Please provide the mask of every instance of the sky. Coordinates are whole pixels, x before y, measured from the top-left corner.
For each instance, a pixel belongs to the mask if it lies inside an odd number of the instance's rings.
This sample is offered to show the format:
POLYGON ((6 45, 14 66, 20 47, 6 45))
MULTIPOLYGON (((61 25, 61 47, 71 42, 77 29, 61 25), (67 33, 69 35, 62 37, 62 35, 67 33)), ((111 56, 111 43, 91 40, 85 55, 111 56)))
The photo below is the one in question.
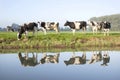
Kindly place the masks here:
POLYGON ((20 25, 25 24, 23 23, 36 22, 40 21, 53 22, 60 22, 61 26, 62 25, 64 24, 66 20, 73 21, 86 21, 90 19, 92 17, 97 17, 107 15, 115 14, 119 14, 120 12, 120 0, 0 0, 0 27, 5 27, 9 25, 12 25, 12 23, 16 23, 20 25))

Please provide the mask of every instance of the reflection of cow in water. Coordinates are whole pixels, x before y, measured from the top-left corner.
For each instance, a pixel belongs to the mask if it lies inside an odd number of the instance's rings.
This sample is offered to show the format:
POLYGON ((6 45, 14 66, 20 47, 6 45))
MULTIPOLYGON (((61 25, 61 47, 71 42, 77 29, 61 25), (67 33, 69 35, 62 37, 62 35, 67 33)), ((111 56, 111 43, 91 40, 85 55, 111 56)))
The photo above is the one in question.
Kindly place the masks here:
POLYGON ((22 65, 25 66, 36 66, 38 63, 37 58, 38 57, 36 52, 36 54, 32 53, 32 57, 30 57, 29 58, 28 53, 25 53, 23 57, 22 53, 19 53, 18 56, 22 65))
POLYGON ((97 53, 93 53, 93 54, 89 63, 89 64, 101 61, 102 59, 102 55, 100 51, 97 55, 97 53))
POLYGON ((83 57, 77 56, 76 57, 74 53, 72 57, 73 58, 68 59, 70 60, 66 60, 63 62, 67 65, 69 65, 76 64, 74 65, 85 64, 86 62, 86 53, 83 53, 82 56, 83 57))
POLYGON ((104 65, 107 66, 107 62, 108 64, 110 60, 110 56, 106 53, 103 54, 103 57, 100 51, 97 55, 97 53, 93 53, 93 54, 89 63, 89 64, 101 61, 103 60, 103 63, 100 65, 104 65))
POLYGON ((58 53, 55 55, 48 55, 45 53, 44 52, 43 56, 40 61, 40 64, 49 63, 58 63, 59 61, 59 53, 58 53))
POLYGON ((104 53, 103 56, 103 64, 100 65, 104 66, 102 65, 107 66, 107 62, 108 64, 110 60, 110 56, 106 53, 104 53))

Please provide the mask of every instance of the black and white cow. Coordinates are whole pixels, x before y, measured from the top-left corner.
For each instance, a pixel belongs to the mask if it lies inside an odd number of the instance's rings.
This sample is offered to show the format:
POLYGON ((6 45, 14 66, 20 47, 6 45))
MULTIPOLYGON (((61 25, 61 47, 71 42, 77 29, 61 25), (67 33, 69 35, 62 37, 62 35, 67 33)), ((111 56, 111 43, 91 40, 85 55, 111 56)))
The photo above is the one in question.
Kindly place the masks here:
POLYGON ((103 21, 99 23, 100 29, 104 31, 104 36, 107 35, 109 35, 109 32, 111 27, 111 23, 106 21, 103 22, 103 21))
POLYGON ((57 22, 38 22, 39 26, 39 29, 40 27, 43 31, 46 36, 47 29, 48 30, 55 30, 57 34, 59 31, 59 23, 57 22))
POLYGON ((14 32, 14 28, 13 30, 12 26, 7 26, 6 30, 7 28, 7 31, 11 31, 14 32))
POLYGON ((25 24, 22 26, 21 27, 17 35, 18 40, 20 40, 22 36, 23 32, 27 38, 28 31, 33 31, 33 35, 38 26, 38 24, 34 22, 31 22, 33 23, 25 24))
POLYGON ((87 23, 84 21, 77 21, 73 22, 65 21, 67 22, 63 25, 65 26, 69 26, 73 32, 73 36, 74 35, 76 30, 84 29, 82 30, 85 31, 86 29, 87 23))
POLYGON ((110 55, 109 57, 108 53, 104 53, 103 56, 103 63, 100 65, 104 66, 107 66, 107 63, 111 62, 110 61, 110 55))
POLYGON ((89 21, 87 22, 88 26, 92 28, 93 34, 97 34, 98 30, 100 30, 100 27, 98 22, 94 21, 89 21))
POLYGON ((70 65, 76 65, 85 64, 86 62, 86 54, 85 51, 82 55, 82 57, 80 56, 75 56, 75 54, 74 52, 72 58, 68 59, 70 60, 65 60, 64 62, 67 66, 70 65))

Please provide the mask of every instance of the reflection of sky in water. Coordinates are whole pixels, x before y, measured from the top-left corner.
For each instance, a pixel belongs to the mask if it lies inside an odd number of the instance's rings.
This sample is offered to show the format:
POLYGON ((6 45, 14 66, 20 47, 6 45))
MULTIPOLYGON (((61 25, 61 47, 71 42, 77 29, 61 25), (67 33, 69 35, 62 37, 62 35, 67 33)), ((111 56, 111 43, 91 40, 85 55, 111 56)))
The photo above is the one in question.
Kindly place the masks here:
MULTIPOLYGON (((119 71, 120 73, 120 65, 119 61, 120 55, 120 51, 108 51, 110 56, 110 63, 108 63, 108 66, 101 66, 102 62, 103 61, 90 64, 89 65, 87 61, 86 64, 75 65, 71 65, 67 66, 65 65, 64 60, 69 60, 69 59, 72 55, 73 52, 62 52, 60 53, 59 62, 58 64, 54 64, 50 63, 40 64, 34 67, 26 67, 22 66, 20 62, 17 54, 0 54, 0 80, 120 80, 119 71)), ((86 58, 89 59, 91 58, 92 52, 87 51, 86 54, 86 58)), ((75 55, 79 56, 83 56, 82 55, 83 52, 75 52, 75 55)), ((40 60, 43 54, 38 54, 38 60, 40 60)), ((53 53, 49 53, 47 54, 51 54, 53 53)), ((102 52, 104 52, 103 50, 102 52)))

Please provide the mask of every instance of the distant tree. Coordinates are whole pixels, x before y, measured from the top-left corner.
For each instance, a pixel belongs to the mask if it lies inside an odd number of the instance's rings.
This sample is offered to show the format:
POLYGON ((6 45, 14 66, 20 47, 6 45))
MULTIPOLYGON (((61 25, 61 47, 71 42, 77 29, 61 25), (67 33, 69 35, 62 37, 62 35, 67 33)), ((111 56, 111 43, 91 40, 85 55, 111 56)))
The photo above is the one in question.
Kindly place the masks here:
POLYGON ((120 31, 120 14, 113 14, 115 15, 110 15, 98 17, 94 17, 90 18, 90 20, 99 21, 97 22, 102 21, 107 21, 111 22, 111 27, 112 25, 111 30, 114 31, 120 31))
POLYGON ((12 25, 10 26, 5 27, 7 28, 7 31, 14 31, 12 32, 17 31, 20 29, 20 25, 16 24, 17 23, 12 23, 12 25))

